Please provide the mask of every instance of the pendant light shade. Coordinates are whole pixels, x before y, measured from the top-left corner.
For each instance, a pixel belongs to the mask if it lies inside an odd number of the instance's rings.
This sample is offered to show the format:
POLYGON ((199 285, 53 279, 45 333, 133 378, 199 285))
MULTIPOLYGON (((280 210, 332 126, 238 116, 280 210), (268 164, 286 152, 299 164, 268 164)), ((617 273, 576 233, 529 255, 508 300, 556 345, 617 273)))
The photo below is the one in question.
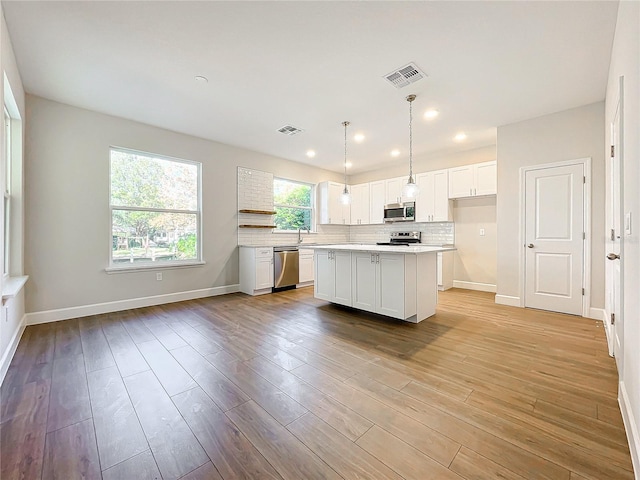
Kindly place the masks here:
POLYGON ((409 177, 406 184, 403 187, 403 197, 410 199, 414 199, 419 195, 420 191, 419 186, 415 182, 413 175, 412 166, 412 103, 417 96, 412 94, 406 97, 406 99, 409 103, 409 177))
POLYGON ((344 205, 349 205, 351 202, 351 196, 347 186, 347 133, 347 128, 350 123, 351 122, 345 121, 341 123, 344 127, 344 187, 342 192, 339 198, 340 203, 344 205))

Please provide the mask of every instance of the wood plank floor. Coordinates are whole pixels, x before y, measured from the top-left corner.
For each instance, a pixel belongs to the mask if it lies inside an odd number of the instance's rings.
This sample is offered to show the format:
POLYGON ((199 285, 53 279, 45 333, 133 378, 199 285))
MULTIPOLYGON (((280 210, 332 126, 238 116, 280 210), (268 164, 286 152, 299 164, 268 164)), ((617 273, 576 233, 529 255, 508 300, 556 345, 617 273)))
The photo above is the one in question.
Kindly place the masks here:
POLYGON ((257 297, 235 294, 27 327, 0 391, 0 479, 28 479, 293 479, 464 479, 633 480, 631 460, 617 402, 617 377, 614 360, 608 357, 602 324, 579 317, 495 305, 493 294, 454 289, 440 294, 437 314, 416 326, 314 300, 312 287, 257 297))

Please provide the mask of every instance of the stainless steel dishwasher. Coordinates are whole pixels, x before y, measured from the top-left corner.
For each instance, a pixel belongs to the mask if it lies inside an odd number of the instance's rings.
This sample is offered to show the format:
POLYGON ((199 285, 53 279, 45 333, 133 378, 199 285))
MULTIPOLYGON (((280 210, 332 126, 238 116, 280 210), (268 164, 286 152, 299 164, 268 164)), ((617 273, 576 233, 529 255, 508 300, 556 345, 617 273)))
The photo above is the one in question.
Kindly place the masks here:
POLYGON ((299 254, 297 246, 288 246, 284 247, 274 247, 274 290, 289 288, 294 288, 299 281, 299 254))

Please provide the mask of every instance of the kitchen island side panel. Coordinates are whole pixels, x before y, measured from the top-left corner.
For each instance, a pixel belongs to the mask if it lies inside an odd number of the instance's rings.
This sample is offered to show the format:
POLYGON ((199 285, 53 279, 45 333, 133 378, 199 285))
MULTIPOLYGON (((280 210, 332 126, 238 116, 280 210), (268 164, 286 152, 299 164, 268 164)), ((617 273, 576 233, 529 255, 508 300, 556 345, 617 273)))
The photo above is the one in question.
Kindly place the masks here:
POLYGON ((417 267, 415 279, 417 300, 417 311, 416 322, 428 318, 436 313, 437 295, 438 295, 437 284, 437 255, 435 254, 424 254, 415 256, 417 260, 417 267))

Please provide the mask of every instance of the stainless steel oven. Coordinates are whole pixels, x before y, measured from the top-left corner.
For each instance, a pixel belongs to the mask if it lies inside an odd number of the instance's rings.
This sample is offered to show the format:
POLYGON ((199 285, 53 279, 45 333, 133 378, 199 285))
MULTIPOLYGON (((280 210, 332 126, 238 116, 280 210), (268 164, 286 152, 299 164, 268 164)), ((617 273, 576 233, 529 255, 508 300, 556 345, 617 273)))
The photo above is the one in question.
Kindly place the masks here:
POLYGON ((274 290, 289 287, 295 287, 299 282, 299 256, 298 247, 292 246, 287 246, 285 247, 274 247, 274 290))
POLYGON ((388 204, 384 206, 384 222, 398 222, 415 221, 415 202, 406 202, 402 203, 388 204))

